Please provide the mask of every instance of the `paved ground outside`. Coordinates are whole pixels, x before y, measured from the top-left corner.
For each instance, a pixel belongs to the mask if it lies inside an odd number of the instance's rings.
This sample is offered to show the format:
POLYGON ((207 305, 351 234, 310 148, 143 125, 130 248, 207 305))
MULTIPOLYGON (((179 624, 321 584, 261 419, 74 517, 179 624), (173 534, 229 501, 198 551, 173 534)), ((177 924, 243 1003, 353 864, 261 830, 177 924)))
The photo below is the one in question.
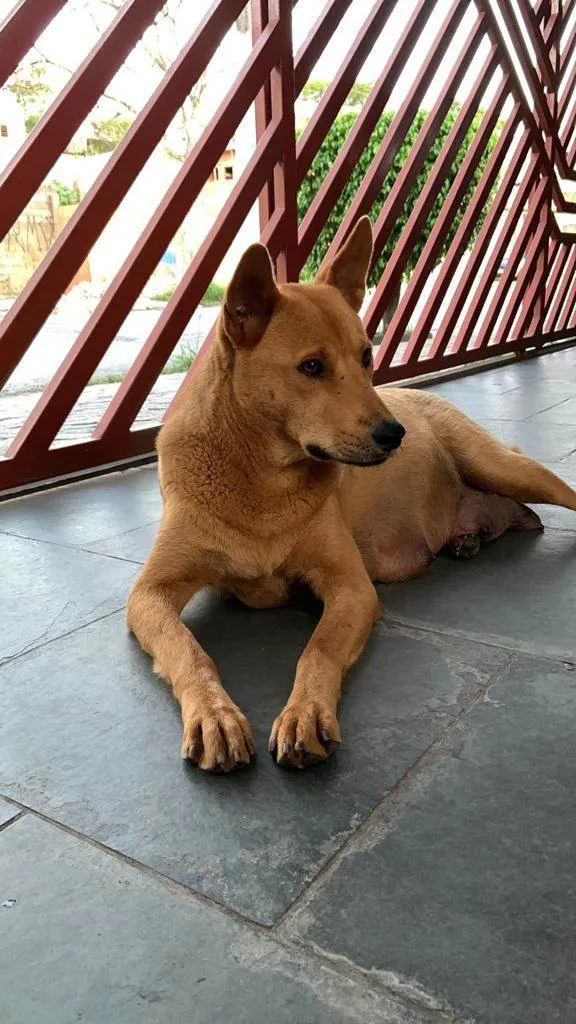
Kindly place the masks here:
MULTIPOLYGON (((255 613, 205 594, 186 609, 184 618, 215 659, 228 688, 253 722, 259 756, 254 768, 230 777, 206 776, 179 759, 180 729, 178 709, 123 625, 126 594, 151 544, 161 509, 154 470, 148 467, 1 504, 0 757, 0 1021, 4 1024, 229 1024, 571 1024, 576 1018, 576 727, 576 513, 540 508, 547 528, 542 536, 510 535, 466 564, 440 558, 420 581, 381 588, 386 613, 346 685, 342 708, 343 745, 331 763, 305 774, 276 768, 265 752, 270 724, 288 695, 297 657, 315 623, 304 608, 255 613)), ((576 485, 576 351, 570 350, 444 384, 435 388, 509 442, 518 443, 576 485)))

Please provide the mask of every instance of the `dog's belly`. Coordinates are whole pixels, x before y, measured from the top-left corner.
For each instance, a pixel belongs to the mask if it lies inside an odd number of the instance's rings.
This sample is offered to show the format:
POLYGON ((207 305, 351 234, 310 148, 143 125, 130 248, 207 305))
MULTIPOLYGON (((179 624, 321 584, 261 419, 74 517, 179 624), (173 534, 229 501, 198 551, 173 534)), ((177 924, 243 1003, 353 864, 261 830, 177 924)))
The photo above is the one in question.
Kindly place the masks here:
POLYGON ((386 393, 386 404, 406 428, 406 436, 400 449, 382 466, 367 468, 348 467, 342 487, 342 507, 371 577, 375 581, 389 582, 407 579, 421 574, 430 563, 437 552, 447 544, 451 537, 464 491, 464 486, 453 460, 438 440, 416 401, 411 409, 408 393, 404 392, 396 403, 397 391, 386 393))

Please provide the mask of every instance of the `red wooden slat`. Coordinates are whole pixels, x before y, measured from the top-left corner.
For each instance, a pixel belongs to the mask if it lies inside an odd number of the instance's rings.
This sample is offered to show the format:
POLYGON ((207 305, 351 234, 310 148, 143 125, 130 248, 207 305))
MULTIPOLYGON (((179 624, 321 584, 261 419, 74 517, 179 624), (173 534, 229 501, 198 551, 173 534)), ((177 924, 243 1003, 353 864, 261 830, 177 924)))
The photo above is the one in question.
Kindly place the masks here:
POLYGON ((304 130, 298 144, 298 181, 302 181, 334 119, 335 112, 339 111, 367 57, 383 29, 395 6, 395 0, 381 0, 372 9, 333 79, 329 85, 313 115, 304 130))
MULTIPOLYGON (((485 63, 473 89, 463 105, 435 163, 428 179, 411 213, 394 252, 376 288, 375 294, 365 315, 366 328, 369 335, 373 334, 389 301, 393 289, 400 281, 408 259, 436 200, 438 188, 442 185, 451 168, 477 112, 479 103, 496 66, 495 54, 491 53, 485 63)), ((376 222, 375 231, 375 248, 377 253, 380 248, 380 238, 387 236, 387 226, 390 222, 391 193, 376 222)), ((389 346, 397 345, 401 339, 395 327, 390 325, 389 346)), ((441 228, 434 233, 432 245, 437 249, 441 243, 442 221, 439 217, 441 228)), ((473 151, 479 160, 483 154, 477 146, 473 151)), ((445 206, 446 214, 451 222, 449 207, 445 206)), ((398 324, 402 314, 398 312, 395 318, 398 324)), ((494 116, 492 128, 496 123, 494 116)), ((499 96, 500 104, 503 98, 499 96)))
POLYGON ((551 328, 551 312, 559 290, 561 280, 566 268, 567 263, 571 254, 574 250, 574 246, 560 243, 560 250, 555 263, 552 274, 547 286, 546 295, 546 314, 543 329, 544 334, 548 333, 551 328))
POLYGON ((549 315, 546 320, 546 328, 547 332, 555 332, 559 327, 558 322, 572 283, 575 279, 576 267, 576 246, 572 245, 570 255, 563 278, 550 308, 549 315))
MULTIPOLYGON (((197 196, 257 90, 263 74, 273 63, 279 35, 277 23, 270 24, 249 57, 242 75, 243 102, 240 107, 230 102, 238 91, 237 82, 232 86, 166 195, 122 266, 35 408, 11 446, 9 454, 15 454, 24 446, 49 445, 100 362, 145 284, 197 196)), ((215 271, 227 249, 214 231, 209 240, 209 248, 215 271)), ((210 281, 210 277, 197 297, 199 302, 210 281)), ((263 161, 262 150, 257 154, 256 163, 263 161)), ((268 170, 272 161, 268 158, 268 170)))
MULTIPOLYGON (((549 50, 543 36, 534 10, 528 0, 516 0, 524 24, 536 55, 538 70, 543 83, 551 90, 555 88, 555 72, 551 63, 549 50)), ((524 45, 523 52, 524 57, 528 57, 528 51, 524 45)), ((517 35, 522 38, 518 31, 517 35)))
POLYGON ((210 59, 234 17, 242 8, 244 0, 216 1, 116 150, 77 211, 62 231, 45 258, 3 320, 0 325, 0 390, 29 347, 34 338, 142 168, 189 91, 202 72, 202 59, 210 59))
POLYGON ((298 96, 307 81, 315 65, 331 38, 337 26, 353 1, 351 0, 329 0, 326 4, 294 58, 294 81, 295 92, 298 96))
POLYGON ((20 0, 0 23, 0 88, 2 86, 53 19, 65 5, 68 0, 42 0, 42 4, 35 0, 20 0))
MULTIPOLYGON (((329 173, 320 188, 300 227, 299 234, 299 265, 303 266, 312 249, 329 213, 344 187, 382 113, 388 99, 401 73, 402 68, 428 19, 428 12, 423 5, 417 5, 411 17, 362 110, 349 133, 329 173)), ((451 10, 449 26, 444 22, 444 29, 454 31, 463 10, 462 4, 455 2, 451 10)), ((405 114, 406 126, 404 134, 412 118, 405 114)), ((401 139, 402 126, 398 120, 398 134, 401 139)), ((422 95, 420 81, 417 88, 422 95)), ((297 179, 301 180, 300 172, 297 179)))
POLYGON ((523 283, 519 285, 520 294, 515 301, 517 311, 512 318, 510 330, 506 333, 502 327, 502 340, 506 340, 506 337, 515 338, 539 332, 543 322, 545 287, 543 277, 548 265, 548 259, 550 254, 546 254, 546 261, 542 260, 541 250, 544 245, 548 245, 548 238, 549 226, 547 222, 547 207, 544 202, 542 209, 544 216, 541 220, 538 232, 535 238, 534 254, 532 260, 527 255, 525 264, 522 269, 523 283), (530 272, 527 270, 530 261, 530 272))
MULTIPOLYGON (((451 284, 460 262, 462 256, 466 250, 473 232, 497 179, 517 129, 520 116, 519 106, 516 105, 491 155, 490 160, 459 225, 449 250, 438 271, 435 288, 411 335, 407 348, 405 361, 417 360, 425 344, 444 297, 451 284)), ((408 287, 413 287, 411 279, 408 287)))
MULTIPOLYGON (((98 426, 96 436, 121 433, 130 427, 190 318, 220 262, 221 255, 207 238, 192 261, 180 284, 115 395, 98 426)), ((273 159, 280 157, 281 139, 277 124, 273 122, 268 128, 262 147, 251 159, 240 178, 236 189, 224 205, 214 225, 214 233, 223 249, 228 247, 240 228, 247 211, 255 201, 273 159)))
MULTIPOLYGON (((542 179, 539 184, 531 207, 526 216, 510 255, 505 269, 501 277, 487 313, 482 322, 480 330, 477 335, 472 341, 470 346, 471 350, 478 350, 489 344, 491 338, 507 294, 512 285, 521 260, 527 249, 528 240, 532 233, 538 217, 540 205, 544 201, 546 188, 546 181, 542 179)), ((472 321, 463 336, 472 332, 474 325, 472 321)), ((459 341, 459 350, 462 346, 462 337, 459 341)), ((513 224, 509 233, 513 233, 513 224)))
MULTIPOLYGON (((401 304, 397 310, 388 328, 386 340, 381 344, 382 360, 390 363, 402 339, 426 279, 435 267, 440 250, 462 201, 465 196, 478 164, 482 158, 485 147, 496 125, 499 112, 505 97, 505 89, 503 95, 499 95, 497 107, 487 117, 460 167, 446 200, 422 251, 417 265, 412 274, 401 304)), ((408 347, 403 357, 403 362, 408 362, 419 354, 413 339, 408 347)), ((375 308, 375 313, 378 318, 383 314, 375 308)), ((411 246, 408 233, 407 246, 411 246)))
MULTIPOLYGON (((468 322, 464 329, 471 332, 472 326, 477 319, 489 292, 491 284, 515 227, 515 217, 519 217, 530 188, 530 181, 525 181, 520 187, 514 203, 505 220, 505 226, 478 283, 475 278, 492 241, 529 149, 529 134, 527 130, 518 144, 515 154, 481 230, 469 262, 450 301, 448 308, 431 346, 430 357, 435 358, 443 356, 448 345, 452 342, 457 322, 466 299, 473 290, 473 299, 468 314, 468 322)), ((525 179, 537 165, 539 157, 532 155, 532 167, 525 179)), ((462 333, 462 350, 466 347, 467 337, 462 333)))
POLYGON ((21 148, 0 176, 0 238, 6 234, 41 184, 54 163, 65 148, 140 37, 162 7, 164 0, 127 0, 115 19, 49 108, 21 148))
MULTIPOLYGON (((524 256, 524 262, 519 272, 515 284, 510 276, 511 293, 495 333, 487 331, 490 335, 488 345, 503 343, 511 339, 515 321, 522 302, 526 301, 530 315, 532 311, 532 304, 538 294, 538 287, 539 283, 535 278, 535 269, 542 243, 547 227, 546 221, 538 218, 536 230, 527 245, 523 235, 519 237, 517 245, 519 250, 517 262, 514 251, 509 262, 518 268, 520 260, 524 256)), ((545 181, 541 200, 542 206, 545 210, 545 181)), ((534 203, 534 216, 540 213, 540 207, 534 203)))

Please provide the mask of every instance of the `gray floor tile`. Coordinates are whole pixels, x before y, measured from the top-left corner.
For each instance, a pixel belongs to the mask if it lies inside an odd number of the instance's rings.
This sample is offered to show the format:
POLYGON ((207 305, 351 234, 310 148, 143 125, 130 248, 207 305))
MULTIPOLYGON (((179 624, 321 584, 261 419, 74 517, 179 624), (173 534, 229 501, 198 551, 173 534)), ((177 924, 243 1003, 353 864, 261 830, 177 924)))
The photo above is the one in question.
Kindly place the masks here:
POLYGON ((187 615, 198 638, 215 659, 225 684, 253 723, 259 757, 254 767, 232 776, 210 776, 181 761, 179 712, 167 689, 152 674, 149 660, 125 633, 122 615, 107 618, 0 669, 0 791, 129 855, 265 924, 274 921, 453 717, 470 694, 506 665, 509 655, 498 650, 436 638, 375 634, 365 654, 351 674, 342 710, 343 745, 330 763, 301 774, 278 769, 265 751, 271 723, 289 695, 296 658, 314 626, 310 616, 294 609, 266 613, 225 605, 209 598, 197 602, 187 615), (34 721, 41 724, 41 742, 30 741, 34 721))
MULTIPOLYGON (((576 512, 570 510, 547 505, 540 505, 535 507, 543 522, 546 526, 569 531, 576 531, 576 512)), ((572 487, 576 490, 576 456, 572 455, 558 462, 547 462, 548 467, 572 487)))
POLYGON ((108 854, 45 823, 26 817, 7 830, 0 840, 0 888, 10 905, 0 908, 0 959, 3 965, 0 1004, 1 1024, 168 1024, 215 1024, 222 1021, 254 1024, 419 1024, 418 1013, 404 1012, 395 1001, 267 938, 203 904, 154 880, 108 854))
POLYGON ((146 559, 151 549, 160 523, 155 522, 130 531, 118 534, 100 541, 93 542, 87 545, 87 549, 118 557, 143 563, 146 559))
POLYGON ((534 459, 545 462, 555 462, 564 458, 576 450, 576 427, 566 423, 541 423, 537 417, 522 421, 509 421, 478 415, 474 418, 492 434, 507 443, 520 446, 523 452, 534 459))
POLYGON ((2 624, 0 631, 0 662, 41 644, 124 606, 132 581, 139 568, 134 564, 60 545, 20 538, 10 534, 0 533, 0 561, 3 579, 9 583, 0 589, 0 612, 2 624))
POLYGON ((509 675, 490 690, 488 700, 476 706, 453 738, 451 751, 422 777, 401 806, 364 836, 360 849, 346 857, 292 924, 298 933, 332 953, 348 957, 369 970, 380 969, 415 980, 479 1024, 566 1024, 576 1018, 576 875, 574 871, 576 761, 574 757, 575 677, 561 665, 521 658, 513 666, 509 675))
POLYGON ((7 801, 0 799, 0 826, 4 825, 18 814, 20 813, 20 809, 16 806, 7 802, 7 801))
POLYGON ((380 588, 384 608, 394 618, 514 647, 527 652, 570 658, 576 657, 576 635, 574 629, 576 614, 576 534, 550 530, 541 535, 509 534, 484 549, 471 561, 460 563, 440 556, 420 579, 380 588))
POLYGON ((82 546, 157 520, 161 513, 161 501, 157 481, 157 468, 152 466, 101 477, 0 504, 0 530, 31 538, 54 541, 82 546))
POLYGON ((537 424, 549 423, 554 424, 566 424, 572 428, 576 447, 576 397, 569 397, 551 406, 547 407, 545 411, 540 411, 534 419, 537 424))

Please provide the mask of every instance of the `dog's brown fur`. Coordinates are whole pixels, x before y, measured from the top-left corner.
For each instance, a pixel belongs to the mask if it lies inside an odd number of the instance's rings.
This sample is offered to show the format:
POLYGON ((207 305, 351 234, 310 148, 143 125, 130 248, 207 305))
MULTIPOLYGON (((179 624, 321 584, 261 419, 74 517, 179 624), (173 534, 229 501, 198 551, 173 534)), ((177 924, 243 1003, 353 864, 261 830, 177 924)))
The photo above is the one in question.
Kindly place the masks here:
POLYGON ((538 529, 539 517, 520 502, 544 502, 576 509, 576 493, 547 469, 495 439, 444 400, 418 390, 372 388, 368 343, 357 312, 363 299, 372 246, 370 222, 362 218, 331 265, 311 284, 276 285, 267 251, 253 245, 242 258, 227 292, 216 343, 191 381, 181 406, 158 435, 159 473, 165 509, 155 545, 130 595, 127 624, 154 659, 154 670, 168 680, 181 706, 183 722, 182 754, 205 769, 226 771, 249 761, 254 751, 249 722, 224 690, 214 664, 179 618, 183 607, 200 588, 217 585, 257 609, 285 603, 294 581, 305 581, 325 605, 321 619, 298 663, 294 687, 287 705, 273 724, 270 745, 280 763, 299 767, 326 757, 340 740, 337 709, 343 674, 359 655, 380 609, 373 582, 406 579, 423 571, 435 553, 449 544, 457 555, 472 555, 482 537, 496 537, 507 528, 538 529), (383 422, 399 421, 407 430, 404 442, 388 463, 386 450, 371 434, 383 422), (321 377, 306 375, 311 369, 310 360, 321 360, 325 369, 321 377))

